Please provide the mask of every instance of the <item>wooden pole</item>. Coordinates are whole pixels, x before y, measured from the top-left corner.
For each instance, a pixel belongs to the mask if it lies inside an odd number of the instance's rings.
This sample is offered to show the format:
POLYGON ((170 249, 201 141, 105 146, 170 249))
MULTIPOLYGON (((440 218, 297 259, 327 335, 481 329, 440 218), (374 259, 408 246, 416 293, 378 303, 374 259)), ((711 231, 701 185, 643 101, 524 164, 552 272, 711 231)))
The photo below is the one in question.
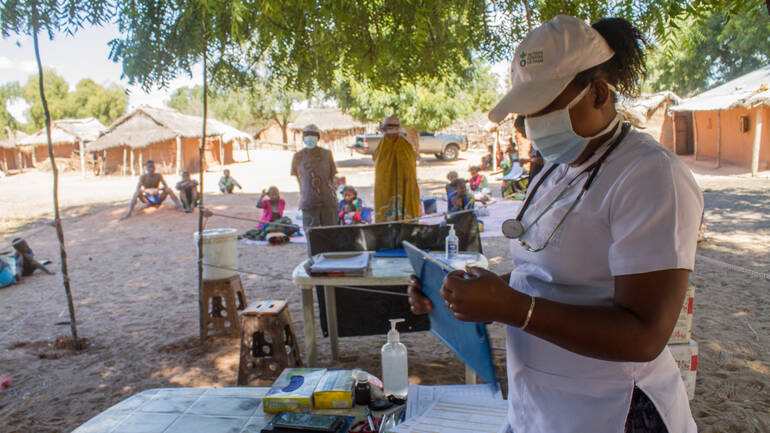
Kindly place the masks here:
POLYGON ((721 146, 722 142, 721 125, 721 110, 717 110, 717 142, 716 147, 717 145, 716 154, 716 168, 721 168, 721 146))
POLYGON ((182 143, 181 136, 177 136, 176 139, 176 143, 177 147, 176 152, 176 174, 179 175, 181 174, 181 170, 182 150, 182 143))
POLYGON ((59 210, 58 195, 58 172, 53 152, 51 137, 51 119, 44 91, 44 87, 43 70, 39 54, 38 33, 38 29, 34 27, 33 32, 34 49, 38 68, 39 91, 44 113, 48 152, 51 164, 53 180, 54 225, 56 230, 60 252, 62 278, 70 317, 70 325, 73 342, 73 346, 77 351, 82 348, 77 331, 74 305, 71 292, 69 275, 67 265, 67 256, 64 237, 59 210))
POLYGON ((139 154, 139 167, 138 169, 141 174, 142 171, 144 166, 143 157, 143 153, 140 149, 139 154))
POLYGON ((763 123, 763 111, 764 105, 758 105, 757 110, 755 125, 755 133, 752 152, 752 157, 751 170, 752 176, 757 176, 759 169, 759 158, 762 135, 763 123))
POLYGON ((81 177, 84 178, 86 177, 85 153, 85 148, 84 143, 82 139, 78 139, 79 149, 80 153, 81 171, 81 177))
POLYGON ((222 136, 218 136, 219 145, 220 163, 223 167, 225 165, 224 154, 225 156, 224 149, 224 145, 223 141, 222 136))
POLYGON ((132 177, 135 176, 135 150, 133 149, 131 149, 130 154, 130 170, 132 177))
POLYGON ((694 150, 693 155, 694 153, 694 158, 697 162, 698 158, 698 135, 697 116, 696 118, 697 111, 693 111, 692 113, 693 123, 693 142, 694 140, 693 146, 694 150))
MULTIPOLYGON (((198 230, 198 254, 197 258, 199 309, 202 308, 201 294, 203 278, 203 255, 202 251, 203 243, 203 227, 204 219, 203 215, 204 205, 204 177, 203 162, 206 134, 207 102, 207 53, 206 46, 204 43, 203 54, 203 122, 201 140, 199 148, 199 182, 200 188, 199 207, 198 230)), ((200 343, 204 345, 206 333, 202 321, 200 324, 200 343)), ((204 23, 204 32, 205 30, 205 21, 204 23)))
POLYGON ((127 172, 127 156, 128 148, 129 147, 125 146, 123 148, 123 155, 122 172, 122 176, 125 176, 127 172))

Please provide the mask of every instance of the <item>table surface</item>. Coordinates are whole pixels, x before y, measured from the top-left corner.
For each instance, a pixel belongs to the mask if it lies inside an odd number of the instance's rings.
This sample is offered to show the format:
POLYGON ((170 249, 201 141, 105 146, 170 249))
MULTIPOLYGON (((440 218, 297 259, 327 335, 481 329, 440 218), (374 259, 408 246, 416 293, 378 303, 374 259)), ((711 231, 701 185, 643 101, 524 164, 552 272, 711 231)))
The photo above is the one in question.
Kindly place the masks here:
MULTIPOLYGON (((124 400, 104 411, 76 429, 72 433, 258 433, 276 415, 263 413, 261 399, 268 392, 269 387, 231 387, 229 388, 162 388, 146 390, 124 400)), ((344 410, 314 410, 313 413, 321 413, 363 417, 363 406, 344 410)))
MULTIPOLYGON (((363 275, 334 277, 324 276, 310 276, 307 271, 307 265, 310 259, 306 259, 295 268, 292 277, 294 283, 300 286, 325 285, 330 286, 360 284, 358 285, 376 286, 405 285, 409 283, 409 276, 414 272, 407 257, 376 257, 372 256, 369 267, 363 275)), ((468 263, 484 268, 488 268, 488 261, 484 255, 476 252, 462 252, 449 264, 458 269, 463 269, 468 263)), ((443 257, 443 252, 430 252, 438 257, 443 257)), ((338 253, 348 256, 349 252, 338 253)), ((313 256, 316 260, 321 254, 313 256)), ((324 253, 328 255, 333 255, 336 253, 324 253)), ((370 254, 374 252, 366 252, 370 254)))

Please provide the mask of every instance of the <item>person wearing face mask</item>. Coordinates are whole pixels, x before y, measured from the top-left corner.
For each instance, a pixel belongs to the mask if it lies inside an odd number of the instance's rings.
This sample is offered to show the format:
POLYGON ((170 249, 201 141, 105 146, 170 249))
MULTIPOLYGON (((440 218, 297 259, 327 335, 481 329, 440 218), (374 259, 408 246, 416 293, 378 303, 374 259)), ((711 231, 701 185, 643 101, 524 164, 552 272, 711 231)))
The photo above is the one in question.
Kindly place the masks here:
MULTIPOLYGON (((451 273, 445 278, 441 291, 446 306, 458 320, 507 324, 508 420, 516 433, 589 432, 608 433, 697 432, 679 370, 666 344, 681 310, 690 273, 694 266, 698 225, 704 198, 686 165, 649 135, 631 130, 615 109, 616 93, 631 94, 645 75, 642 33, 621 18, 602 19, 590 26, 573 17, 558 16, 533 30, 517 47, 511 69, 512 89, 490 113, 490 121, 501 122, 510 112, 524 115, 527 136, 546 161, 541 173, 531 182, 522 209, 503 224, 503 233, 511 239, 512 272, 499 276, 476 267, 451 273)), ((410 288, 410 302, 415 313, 424 313, 434 308, 415 280, 410 288)))
POLYGON ((416 171, 416 156, 412 145, 400 134, 401 128, 399 117, 390 116, 385 118, 380 128, 384 135, 373 155, 375 172, 374 201, 374 218, 376 223, 416 218, 420 216, 420 196, 416 171))
POLYGON ((309 124, 303 130, 302 136, 304 148, 294 154, 291 167, 291 175, 296 176, 300 190, 299 207, 302 211, 302 222, 304 227, 337 225, 337 203, 335 189, 332 184, 337 171, 332 152, 317 145, 320 135, 320 130, 315 124, 309 124))

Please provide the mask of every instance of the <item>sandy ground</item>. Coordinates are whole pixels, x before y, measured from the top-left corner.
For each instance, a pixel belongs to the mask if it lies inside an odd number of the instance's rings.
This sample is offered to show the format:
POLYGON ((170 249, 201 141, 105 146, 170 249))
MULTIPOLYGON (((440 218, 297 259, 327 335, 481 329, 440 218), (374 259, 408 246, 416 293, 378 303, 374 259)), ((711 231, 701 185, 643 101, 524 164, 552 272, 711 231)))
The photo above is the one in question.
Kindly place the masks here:
MULTIPOLYGON (((183 215, 170 207, 136 212, 134 217, 118 222, 125 202, 134 188, 135 180, 117 177, 80 179, 77 174, 66 173, 62 180, 61 203, 67 217, 64 226, 79 333, 88 341, 88 349, 75 353, 55 339, 68 336, 67 310, 60 277, 36 273, 19 284, 0 290, 0 336, 22 319, 27 319, 0 342, 0 375, 13 378, 13 386, 0 393, 0 432, 68 432, 104 409, 141 390, 158 387, 235 385, 238 359, 238 340, 224 337, 210 338, 204 347, 198 344, 198 318, 195 252, 191 234, 197 229, 197 214, 183 215)), ((695 399, 690 403, 701 432, 770 432, 770 379, 768 281, 698 261, 692 280, 696 285, 694 336, 701 348, 695 399)), ((689 161, 705 193, 708 232, 698 254, 770 274, 770 179, 750 178, 731 167, 711 171, 707 162, 689 161)), ((50 216, 50 173, 31 172, 0 179, 0 227, 5 239, 23 233, 39 257, 51 259, 58 272, 58 247, 53 229, 39 223, 50 216)), ((278 186, 291 207, 297 204, 297 183, 288 174, 291 153, 276 151, 252 152, 252 162, 232 165, 231 171, 245 189, 232 196, 213 194, 218 173, 206 173, 206 203, 221 213, 258 218, 254 204, 260 191, 270 185, 278 186)), ((301 346, 304 334, 299 293, 288 276, 305 255, 305 246, 292 244, 278 247, 239 246, 239 267, 259 273, 242 277, 248 299, 287 298, 301 346)), ((409 352, 411 381, 427 384, 462 383, 465 374, 461 363, 428 333, 402 335, 409 352)), ((379 348, 385 338, 379 336, 341 339, 339 361, 332 362, 327 341, 319 336, 319 363, 330 368, 361 367, 379 375, 379 348)), ((468 152, 452 164, 427 157, 418 172, 424 195, 442 189, 445 173, 451 168, 467 174, 467 166, 478 161, 480 154, 468 152)), ((363 199, 371 204, 373 171, 369 158, 336 154, 341 174, 360 189, 363 199)), ((503 237, 482 240, 493 271, 509 271, 508 243, 503 237)), ((252 228, 249 222, 211 217, 206 227, 252 228)), ((498 325, 491 326, 493 346, 504 347, 504 329, 498 325)), ((504 383, 504 352, 495 352, 500 380, 504 383)), ((168 176, 169 183, 176 183, 176 176, 168 176)))

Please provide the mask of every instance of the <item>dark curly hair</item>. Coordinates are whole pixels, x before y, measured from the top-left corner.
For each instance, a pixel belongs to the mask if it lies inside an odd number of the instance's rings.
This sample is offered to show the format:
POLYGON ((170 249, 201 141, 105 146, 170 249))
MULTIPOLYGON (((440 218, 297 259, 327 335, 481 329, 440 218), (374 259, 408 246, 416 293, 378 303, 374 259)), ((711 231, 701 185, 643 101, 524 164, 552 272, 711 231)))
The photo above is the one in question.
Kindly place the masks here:
POLYGON ((617 88, 618 92, 627 96, 636 96, 642 83, 647 75, 647 69, 645 63, 645 49, 647 43, 642 33, 629 22, 622 18, 605 18, 595 22, 592 26, 606 41, 615 54, 612 58, 603 63, 577 74, 572 83, 577 87, 584 88, 598 77, 602 77, 617 88))

